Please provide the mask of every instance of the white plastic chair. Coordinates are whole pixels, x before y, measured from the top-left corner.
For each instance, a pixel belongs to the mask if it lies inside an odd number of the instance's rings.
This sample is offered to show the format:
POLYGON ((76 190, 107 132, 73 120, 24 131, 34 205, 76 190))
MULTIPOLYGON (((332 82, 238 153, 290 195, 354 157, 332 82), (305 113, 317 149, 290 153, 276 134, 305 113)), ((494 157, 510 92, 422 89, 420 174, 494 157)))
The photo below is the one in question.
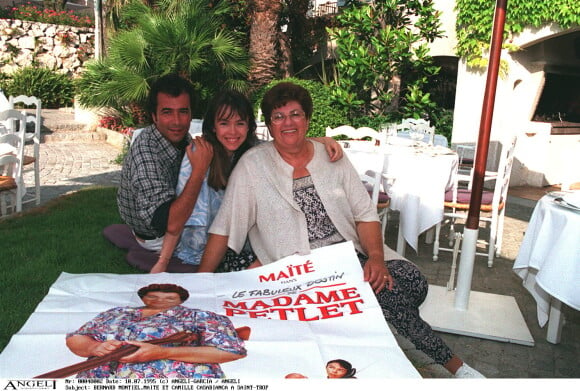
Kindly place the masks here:
POLYGON ((339 136, 343 135, 349 138, 354 140, 361 139, 368 137, 374 142, 379 141, 384 138, 381 133, 369 127, 365 127, 355 128, 349 125, 343 125, 333 129, 329 127, 326 128, 326 137, 332 137, 339 136))
MULTIPOLYGON (((490 216, 481 215, 479 220, 489 224, 489 237, 487 243, 488 249, 487 253, 476 252, 476 255, 487 256, 488 260, 488 267, 493 267, 494 256, 499 256, 502 244, 503 230, 507 197, 517 138, 514 136, 504 148, 500 160, 495 184, 493 192, 483 191, 481 210, 490 216)), ((458 219, 466 219, 469 208, 469 201, 471 197, 471 183, 469 183, 466 189, 460 189, 457 182, 456 187, 446 194, 444 221, 447 220, 452 224, 458 219)), ((441 228, 441 222, 436 227, 435 238, 433 250, 433 260, 437 262, 439 251, 454 251, 454 248, 440 247, 439 239, 441 228)), ((450 244, 455 239, 454 228, 450 228, 450 244)))
POLYGON ((0 143, 2 154, 0 157, 0 209, 3 217, 7 215, 7 209, 6 196, 11 199, 10 205, 12 210, 18 212, 22 211, 22 200, 24 191, 24 184, 22 180, 22 162, 24 154, 24 140, 23 133, 9 133, 0 135, 0 143))
POLYGON ((373 203, 377 206, 377 210, 382 228, 383 242, 385 239, 385 234, 388 221, 388 214, 390 210, 390 198, 386 192, 382 190, 382 181, 383 177, 381 173, 369 170, 359 176, 366 188, 373 203))
POLYGON ((259 140, 268 141, 274 140, 271 136, 268 128, 264 122, 257 122, 256 125, 257 125, 256 130, 256 135, 259 140))
POLYGON ((435 127, 430 125, 430 121, 425 120, 423 119, 407 118, 402 120, 401 124, 397 126, 398 130, 410 132, 414 129, 420 130, 424 135, 424 141, 430 145, 435 145, 435 127))
POLYGON ((23 201, 24 203, 35 201, 36 206, 40 204, 40 135, 42 123, 42 119, 41 115, 42 109, 41 100, 33 96, 28 96, 21 95, 14 97, 10 96, 9 101, 12 108, 15 108, 15 104, 23 104, 27 106, 34 106, 35 111, 34 114, 25 113, 26 117, 26 123, 34 123, 34 133, 25 133, 26 142, 33 141, 33 156, 24 155, 24 167, 31 164, 34 164, 34 186, 35 190, 32 198, 23 201))
MULTIPOLYGON (((456 144, 455 149, 459 157, 458 172, 457 179, 459 183, 459 188, 462 185, 466 185, 468 189, 471 189, 471 181, 473 174, 474 164, 476 157, 477 145, 456 144)), ((485 170, 484 182, 494 181, 498 176, 498 171, 485 170)))

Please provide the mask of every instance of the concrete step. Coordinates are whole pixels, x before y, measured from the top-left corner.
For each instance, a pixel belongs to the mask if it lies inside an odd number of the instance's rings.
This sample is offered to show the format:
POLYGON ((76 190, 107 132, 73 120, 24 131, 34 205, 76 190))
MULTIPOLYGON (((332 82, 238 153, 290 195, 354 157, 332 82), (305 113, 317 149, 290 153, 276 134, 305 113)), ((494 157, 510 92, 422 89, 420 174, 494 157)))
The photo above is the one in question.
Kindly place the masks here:
POLYGON ((64 130, 56 131, 52 131, 44 133, 41 133, 41 143, 62 142, 71 142, 75 141, 82 142, 101 142, 106 141, 106 135, 98 132, 92 131, 88 131, 84 129, 62 131, 64 130))

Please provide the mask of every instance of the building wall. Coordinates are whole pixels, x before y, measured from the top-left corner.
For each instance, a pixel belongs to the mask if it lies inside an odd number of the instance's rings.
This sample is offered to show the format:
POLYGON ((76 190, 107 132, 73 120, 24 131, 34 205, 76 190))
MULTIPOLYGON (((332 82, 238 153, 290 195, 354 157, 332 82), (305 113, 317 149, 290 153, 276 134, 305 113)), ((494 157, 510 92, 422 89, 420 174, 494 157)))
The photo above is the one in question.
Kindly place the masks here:
POLYGON ((443 37, 435 40, 430 46, 430 56, 456 56, 455 49, 457 43, 455 26, 456 14, 454 1, 444 0, 434 0, 434 8, 441 13, 439 17, 441 24, 441 28, 443 31, 443 37))
MULTIPOLYGON (((571 40, 552 41, 548 39, 572 33, 576 30, 563 31, 556 26, 546 26, 541 29, 529 29, 517 36, 513 41, 523 49, 515 53, 502 52, 502 59, 507 62, 509 69, 507 76, 498 79, 488 158, 488 169, 495 169, 499 161, 502 145, 512 134, 518 135, 518 144, 516 148, 514 168, 512 172, 511 186, 523 185, 540 186, 580 181, 580 173, 577 168, 580 164, 580 135, 550 135, 551 127, 549 123, 532 122, 532 117, 543 87, 545 78, 545 71, 549 66, 580 67, 580 62, 567 47, 571 40)), ((453 144, 475 144, 479 133, 479 127, 486 80, 486 72, 478 72, 467 68, 464 61, 460 61, 458 76, 452 140, 453 144)))

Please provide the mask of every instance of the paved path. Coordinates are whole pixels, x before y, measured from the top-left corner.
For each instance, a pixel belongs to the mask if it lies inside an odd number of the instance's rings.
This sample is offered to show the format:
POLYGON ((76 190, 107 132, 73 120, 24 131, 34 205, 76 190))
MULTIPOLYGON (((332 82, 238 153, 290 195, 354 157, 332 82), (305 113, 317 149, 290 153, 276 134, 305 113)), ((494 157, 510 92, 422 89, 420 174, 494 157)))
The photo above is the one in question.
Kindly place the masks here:
MULTIPOLYGON (((472 290, 514 296, 535 341, 534 347, 440 333, 442 337, 460 357, 489 377, 498 378, 580 378, 580 313, 563 306, 566 319, 561 343, 556 346, 545 341, 546 330, 538 328, 535 302, 523 288, 519 279, 511 269, 535 202, 520 198, 511 197, 508 202, 502 258, 496 260, 493 268, 487 268, 485 259, 477 258, 474 269, 472 290)), ((115 185, 119 184, 120 166, 113 162, 120 152, 119 148, 87 136, 87 130, 74 130, 74 121, 57 110, 45 123, 54 135, 60 132, 76 132, 76 137, 47 137, 41 146, 41 165, 42 201, 91 185, 115 185)), ((439 262, 431 262, 431 247, 422 243, 418 255, 407 249, 407 256, 421 268, 431 284, 445 286, 449 275, 451 261, 449 253, 442 253, 439 262)), ((435 378, 449 377, 448 372, 417 350, 405 340, 397 336, 402 349, 424 377, 435 378)), ((395 247, 397 223, 395 218, 388 223, 387 242, 391 247, 395 247)))
MULTIPOLYGON (((120 152, 118 148, 104 142, 84 142, 66 141, 62 142, 51 142, 41 144, 40 170, 41 189, 41 203, 64 194, 77 190, 90 185, 118 185, 120 176, 120 165, 114 162, 120 152)), ((25 175, 26 184, 34 184, 33 170, 29 170, 25 175)), ((33 206, 33 203, 26 203, 24 210, 28 209, 33 206)))

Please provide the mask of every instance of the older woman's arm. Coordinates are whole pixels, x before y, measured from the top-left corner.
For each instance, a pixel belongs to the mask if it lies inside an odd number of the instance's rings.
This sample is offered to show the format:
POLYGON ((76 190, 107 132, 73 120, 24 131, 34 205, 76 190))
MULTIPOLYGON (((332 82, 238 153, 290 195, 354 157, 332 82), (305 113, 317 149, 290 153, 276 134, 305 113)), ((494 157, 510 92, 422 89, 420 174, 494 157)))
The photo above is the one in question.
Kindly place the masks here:
POLYGON ((365 251, 368 259, 364 267, 364 279, 369 282, 374 291, 377 293, 386 287, 391 290, 393 286, 393 279, 385 265, 384 256, 382 233, 380 222, 356 222, 357 232, 361 245, 365 251))
POLYGON ((144 362, 156 360, 167 359, 178 361, 194 363, 225 363, 243 358, 246 354, 238 354, 222 350, 212 346, 182 347, 167 347, 136 341, 129 341, 127 342, 140 348, 135 353, 128 355, 119 360, 121 362, 144 362))

